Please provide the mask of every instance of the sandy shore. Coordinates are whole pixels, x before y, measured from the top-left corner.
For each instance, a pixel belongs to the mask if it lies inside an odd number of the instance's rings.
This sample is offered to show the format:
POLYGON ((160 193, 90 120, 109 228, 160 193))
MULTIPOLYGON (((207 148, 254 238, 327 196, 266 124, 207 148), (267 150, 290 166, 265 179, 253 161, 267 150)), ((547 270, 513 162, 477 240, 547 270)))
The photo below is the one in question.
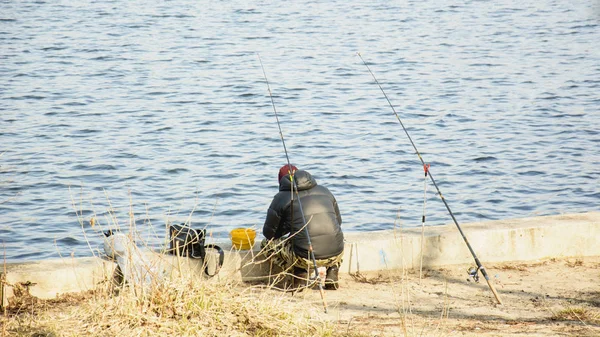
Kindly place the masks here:
MULTIPOLYGON (((357 337, 372 336, 600 336, 600 256, 594 257, 543 260, 538 262, 485 264, 504 305, 497 303, 485 280, 476 283, 466 272, 473 265, 456 265, 424 270, 421 278, 418 270, 388 270, 358 274, 341 274, 339 290, 324 291, 329 313, 325 313, 319 290, 306 290, 293 294, 245 284, 234 286, 243 292, 256 292, 259 298, 276 298, 282 308, 307 308, 310 319, 316 326, 327 322, 335 328, 327 336, 357 337)), ((32 336, 31 332, 46 328, 50 322, 60 322, 48 336, 62 336, 62 327, 69 326, 72 330, 82 318, 77 317, 84 312, 95 312, 112 301, 93 301, 93 294, 64 296, 61 300, 40 301, 24 296, 3 318, 9 325, 8 335, 17 326, 29 326, 38 313, 44 313, 45 320, 38 321, 24 334, 17 336, 32 336)), ((96 328, 96 314, 88 314, 85 318, 90 326, 82 330, 88 332, 96 328)), ((148 326, 147 336, 160 336, 161 332, 148 326)), ((262 322, 274 317, 267 313, 257 318, 262 322)), ((234 312, 239 304, 233 304, 234 307, 221 308, 226 312, 234 312)), ((99 330, 99 335, 108 336, 113 334, 99 330)), ((252 336, 252 333, 240 333, 235 336, 252 336)), ((158 320, 157 326, 171 322, 158 320)), ((125 325, 135 331, 139 326, 125 325)), ((213 331, 221 331, 218 322, 213 331)), ((281 331, 266 335, 280 336, 281 331)), ((0 335, 5 336, 6 331, 1 329, 0 335)), ((157 319, 152 315, 143 317, 157 319)), ((194 324, 205 324, 194 320, 194 324)))
POLYGON ((470 265, 458 265, 424 271, 421 280, 418 271, 386 271, 355 276, 342 275, 340 289, 336 291, 325 291, 325 298, 328 305, 328 314, 324 314, 319 290, 308 290, 290 297, 295 300, 310 301, 316 314, 337 324, 340 332, 354 332, 376 336, 600 336, 600 257, 558 260, 554 259, 531 263, 504 263, 485 266, 504 304, 499 306, 484 279, 477 283, 466 273, 470 265))

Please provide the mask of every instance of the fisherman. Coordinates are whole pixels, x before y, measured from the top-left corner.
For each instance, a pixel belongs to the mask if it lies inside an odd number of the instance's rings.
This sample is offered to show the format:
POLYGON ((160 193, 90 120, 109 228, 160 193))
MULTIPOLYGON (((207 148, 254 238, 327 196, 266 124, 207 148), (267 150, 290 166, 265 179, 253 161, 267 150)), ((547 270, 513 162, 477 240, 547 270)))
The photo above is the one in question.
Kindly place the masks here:
POLYGON ((344 238, 341 228, 342 220, 336 199, 326 187, 318 184, 311 174, 292 165, 285 165, 280 168, 278 176, 279 191, 274 197, 268 210, 263 229, 264 240, 261 245, 264 255, 272 257, 272 261, 285 271, 293 269, 294 280, 293 285, 294 290, 306 283, 310 274, 315 274, 313 261, 309 251, 309 238, 312 244, 317 267, 326 267, 325 289, 335 290, 339 288, 338 275, 339 268, 342 261, 344 246, 344 238), (293 191, 293 196, 291 192, 295 181, 297 187, 293 191))

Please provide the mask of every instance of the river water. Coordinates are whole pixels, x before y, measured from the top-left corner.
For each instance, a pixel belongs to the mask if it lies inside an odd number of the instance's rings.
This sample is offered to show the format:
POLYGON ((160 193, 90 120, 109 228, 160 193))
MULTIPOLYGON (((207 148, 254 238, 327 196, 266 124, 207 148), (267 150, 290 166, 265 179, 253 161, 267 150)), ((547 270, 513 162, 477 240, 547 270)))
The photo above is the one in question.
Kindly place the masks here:
POLYGON ((453 5, 437 0, 365 2, 350 0, 279 2, 182 0, 158 1, 0 1, 0 245, 8 261, 91 255, 101 242, 101 231, 117 226, 127 231, 132 223, 151 247, 164 243, 165 223, 191 221, 194 226, 205 226, 217 240, 227 240, 229 230, 239 226, 261 228, 268 205, 277 188, 277 169, 287 161, 258 55, 262 59, 292 164, 308 170, 337 196, 347 232, 420 226, 425 201, 426 226, 452 223, 449 215, 431 183, 425 183, 422 166, 391 107, 356 52, 361 53, 397 111, 459 223, 600 210, 600 4, 597 0, 567 1, 457 1, 453 5))

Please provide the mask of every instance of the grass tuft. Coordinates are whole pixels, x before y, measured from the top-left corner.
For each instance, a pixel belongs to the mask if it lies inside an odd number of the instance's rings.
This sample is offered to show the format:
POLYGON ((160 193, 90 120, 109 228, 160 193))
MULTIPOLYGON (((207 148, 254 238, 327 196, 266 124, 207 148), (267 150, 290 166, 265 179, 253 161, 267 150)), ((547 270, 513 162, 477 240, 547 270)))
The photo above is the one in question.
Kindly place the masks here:
POLYGON ((596 310, 592 310, 591 308, 581 307, 567 307, 553 314, 551 318, 552 320, 561 321, 579 321, 585 324, 593 324, 597 325, 600 324, 600 313, 596 310))
POLYGON ((116 296, 111 295, 108 291, 102 294, 88 293, 88 297, 72 298, 68 301, 60 302, 60 306, 53 306, 57 301, 38 301, 34 304, 29 304, 19 310, 11 310, 9 315, 4 317, 3 324, 9 336, 139 336, 162 336, 166 335, 187 336, 299 336, 324 336, 335 335, 328 323, 314 318, 310 310, 297 303, 283 299, 286 295, 267 292, 230 283, 201 280, 182 279, 168 280, 155 287, 143 296, 137 295, 133 290, 125 288, 116 296))
MULTIPOLYGON (((0 336, 39 336, 57 337, 86 336, 146 336, 313 336, 339 336, 332 324, 318 317, 317 310, 300 302, 290 301, 290 294, 283 292, 265 291, 264 287, 250 286, 239 281, 173 273, 168 277, 153 273, 151 264, 146 271, 153 276, 150 283, 141 278, 138 285, 134 277, 115 288, 115 284, 108 280, 89 293, 67 295, 51 300, 41 300, 30 295, 27 288, 16 288, 15 295, 4 314, 0 316, 0 336)), ((132 237, 137 233, 136 220, 132 217, 129 222, 129 232, 132 237)), ((116 218, 111 208, 109 217, 106 222, 118 228, 116 218)), ((99 233, 103 232, 100 221, 94 217, 91 223, 99 233)), ((85 234, 84 218, 77 213, 85 234)), ((147 246, 138 241, 140 246, 147 246)))

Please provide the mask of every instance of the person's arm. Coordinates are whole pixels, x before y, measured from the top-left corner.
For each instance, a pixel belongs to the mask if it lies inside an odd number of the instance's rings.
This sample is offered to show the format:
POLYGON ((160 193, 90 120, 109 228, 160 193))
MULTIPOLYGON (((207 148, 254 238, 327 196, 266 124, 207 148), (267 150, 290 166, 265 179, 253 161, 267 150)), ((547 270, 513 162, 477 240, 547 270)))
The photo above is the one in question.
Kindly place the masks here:
POLYGON ((342 219, 338 205, 336 200, 335 197, 332 196, 333 202, 334 207, 338 223, 340 223, 339 224, 341 228, 342 223, 342 219))
POLYGON ((280 224, 281 218, 277 212, 273 208, 269 207, 263 228, 263 234, 266 239, 270 239, 277 238, 276 234, 280 224))

